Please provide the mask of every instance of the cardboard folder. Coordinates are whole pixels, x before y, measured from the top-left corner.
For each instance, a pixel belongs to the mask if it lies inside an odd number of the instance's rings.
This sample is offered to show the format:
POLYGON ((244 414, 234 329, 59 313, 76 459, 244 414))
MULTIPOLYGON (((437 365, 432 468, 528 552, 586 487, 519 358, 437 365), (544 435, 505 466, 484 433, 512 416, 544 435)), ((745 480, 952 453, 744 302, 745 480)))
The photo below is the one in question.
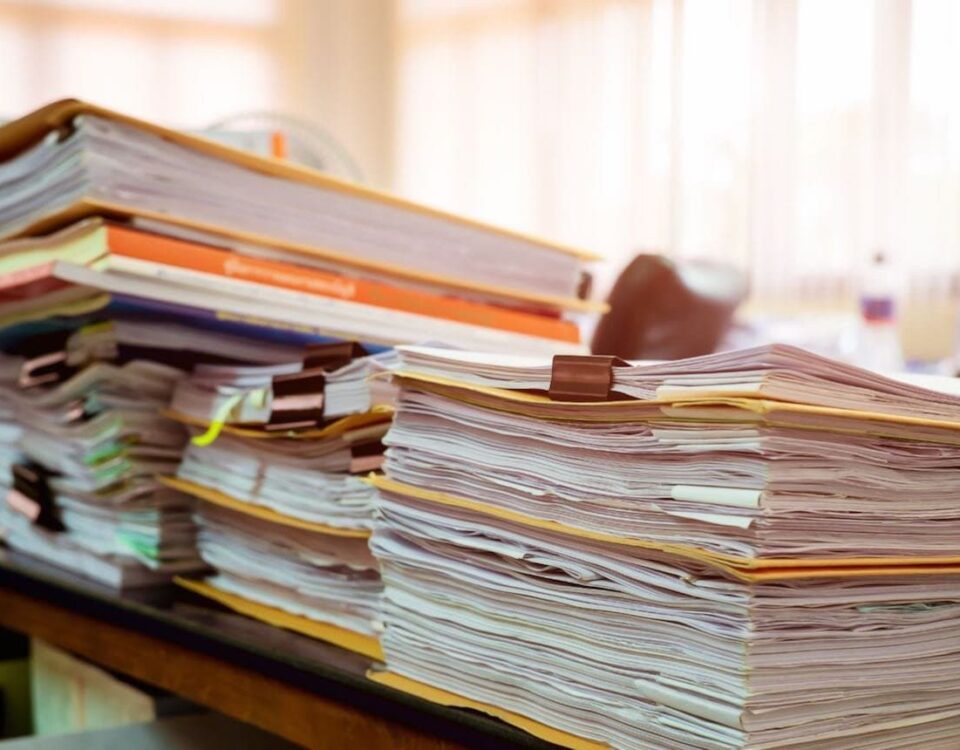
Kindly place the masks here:
POLYGON ((960 573, 960 556, 926 557, 893 557, 771 558, 750 558, 718 553, 690 545, 663 543, 576 527, 445 493, 414 487, 383 476, 371 476, 366 480, 381 490, 443 506, 465 509, 517 524, 590 540, 661 552, 710 565, 737 579, 750 582, 798 579, 911 575, 936 575, 960 573))
POLYGON ((960 444, 960 421, 794 403, 718 393, 716 397, 668 398, 645 400, 627 399, 586 403, 553 401, 544 393, 476 385, 435 375, 401 370, 392 375, 401 385, 406 381, 411 387, 486 408, 545 419, 607 422, 684 421, 755 423, 769 426, 824 430, 834 432, 960 444))

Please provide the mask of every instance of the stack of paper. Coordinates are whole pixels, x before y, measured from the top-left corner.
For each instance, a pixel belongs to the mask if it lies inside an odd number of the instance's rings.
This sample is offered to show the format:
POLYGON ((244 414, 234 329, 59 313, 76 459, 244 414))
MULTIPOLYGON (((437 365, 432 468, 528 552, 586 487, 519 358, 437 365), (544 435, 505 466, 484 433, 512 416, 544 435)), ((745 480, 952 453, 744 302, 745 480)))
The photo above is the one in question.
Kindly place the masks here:
POLYGON ((0 129, 0 238, 21 237, 0 250, 0 274, 10 271, 0 289, 0 323, 6 315, 24 316, 38 305, 102 305, 119 295, 189 308, 196 314, 298 330, 309 335, 381 345, 427 341, 493 351, 502 349, 546 353, 580 350, 579 326, 568 315, 602 308, 579 298, 590 254, 501 230, 403 201, 275 160, 265 159, 72 100, 48 107, 0 129))
POLYGON ((199 366, 176 387, 168 414, 191 426, 194 436, 174 477, 165 483, 202 500, 198 513, 200 554, 217 573, 191 588, 253 616, 332 641, 369 654, 380 655, 375 637, 379 627, 382 587, 378 567, 366 544, 373 524, 376 491, 361 476, 380 468, 383 460, 382 440, 392 415, 393 390, 371 375, 393 365, 393 354, 367 355, 356 347, 332 347, 341 353, 349 349, 353 359, 328 358, 331 347, 314 347, 300 361, 268 366, 199 366), (317 359, 328 361, 319 392, 308 393, 318 373, 317 359), (290 384, 304 383, 307 389, 291 395, 290 384))
POLYGON ((78 568, 67 553, 123 562, 138 558, 163 574, 197 567, 196 528, 183 497, 168 486, 179 483, 206 500, 200 512, 202 556, 220 571, 212 582, 219 594, 235 596, 239 588, 280 613, 343 626, 369 634, 377 617, 369 599, 378 575, 368 555, 340 561, 320 543, 288 546, 273 523, 350 540, 361 547, 372 523, 373 490, 358 478, 382 463, 381 438, 392 413, 390 387, 377 374, 390 368, 393 344, 414 342, 543 353, 582 351, 577 315, 600 309, 582 299, 587 253, 487 226, 298 168, 72 100, 58 102, 0 128, 0 347, 7 357, 0 365, 10 435, 0 429, 3 458, 30 475, 18 480, 44 502, 18 501, 15 472, 0 477, 13 491, 4 515, 7 542, 78 568), (364 355, 308 364, 311 347, 362 341, 364 355), (236 560, 274 558, 277 575, 255 577, 236 560), (344 616, 343 587, 357 595, 344 616), (181 450, 192 429, 193 443, 181 467, 181 450), (328 583, 304 587, 301 580, 316 575, 328 583), (51 336, 63 338, 52 348, 37 343, 51 336), (247 519, 226 521, 224 508, 247 519))
POLYGON ((177 466, 186 435, 182 427, 159 414, 182 372, 161 363, 141 358, 124 361, 98 359, 79 343, 85 332, 61 332, 52 338, 47 334, 22 337, 13 348, 23 351, 34 350, 34 356, 18 356, 10 351, 0 359, 0 396, 3 402, 3 469, 0 481, 7 489, 0 513, 4 539, 10 546, 80 572, 113 586, 136 586, 167 579, 173 574, 203 568, 196 550, 190 498, 159 485, 154 476, 177 466))
POLYGON ((382 587, 377 564, 369 550, 365 534, 339 535, 302 526, 290 526, 280 522, 268 522, 246 513, 206 503, 199 512, 200 546, 204 558, 217 573, 206 579, 206 584, 219 591, 312 621, 327 624, 374 639, 379 621, 382 587))
MULTIPOLYGON (((278 402, 273 389, 275 383, 294 381, 309 367, 302 357, 271 365, 248 365, 244 366, 203 364, 196 365, 190 377, 181 381, 175 389, 170 406, 171 411, 183 418, 203 422, 261 425, 268 422, 278 402)), ((396 362, 394 351, 379 354, 358 356, 342 364, 323 368, 321 389, 318 396, 323 422, 392 406, 394 390, 386 379, 374 377, 389 372, 396 362)))
POLYGON ((954 493, 960 448, 960 398, 955 380, 895 380, 779 346, 661 364, 606 363, 609 391, 593 402, 551 399, 544 393, 587 392, 597 383, 596 367, 414 348, 401 351, 398 415, 390 433, 378 524, 371 542, 385 581, 384 646, 389 671, 373 678, 439 701, 485 710, 570 747, 675 748, 953 748, 960 739, 960 563, 960 508, 954 493))

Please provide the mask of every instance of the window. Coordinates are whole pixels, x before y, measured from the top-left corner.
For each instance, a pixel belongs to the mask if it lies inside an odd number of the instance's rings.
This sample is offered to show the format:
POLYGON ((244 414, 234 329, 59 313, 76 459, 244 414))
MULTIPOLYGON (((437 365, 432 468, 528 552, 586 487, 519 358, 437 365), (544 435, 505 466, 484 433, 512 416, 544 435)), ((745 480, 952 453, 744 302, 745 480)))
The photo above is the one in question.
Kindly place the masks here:
POLYGON ((0 0, 0 118, 13 118, 59 97, 79 97, 138 116, 195 128, 231 113, 271 108, 277 104, 281 6, 277 0, 169 0, 161 3, 138 0, 0 0))
POLYGON ((447 208, 605 252, 611 261, 602 274, 609 278, 637 249, 658 249, 678 257, 711 257, 749 268, 757 298, 834 301, 849 298, 858 273, 878 249, 907 272, 914 289, 946 291, 960 264, 960 5, 952 0, 488 0, 450 3, 403 0, 400 6, 398 180, 401 191, 447 208))

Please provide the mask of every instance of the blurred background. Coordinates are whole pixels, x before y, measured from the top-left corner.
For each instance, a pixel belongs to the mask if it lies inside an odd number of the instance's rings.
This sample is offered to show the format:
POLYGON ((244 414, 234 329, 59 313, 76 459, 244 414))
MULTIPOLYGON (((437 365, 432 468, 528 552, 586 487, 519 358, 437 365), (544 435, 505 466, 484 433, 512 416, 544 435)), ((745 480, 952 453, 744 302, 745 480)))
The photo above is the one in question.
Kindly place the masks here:
POLYGON ((641 250, 662 253, 673 260, 704 259, 735 265, 749 278, 750 300, 744 314, 755 324, 841 347, 846 325, 856 316, 856 300, 879 252, 901 303, 900 330, 908 360, 939 362, 956 350, 958 273, 960 269, 960 2, 946 0, 284 0, 0 0, 0 118, 13 118, 50 100, 71 95, 177 127, 230 129, 284 123, 303 132, 302 142, 334 171, 449 210, 605 253, 608 261, 597 269, 596 290, 601 297, 621 268, 641 250))

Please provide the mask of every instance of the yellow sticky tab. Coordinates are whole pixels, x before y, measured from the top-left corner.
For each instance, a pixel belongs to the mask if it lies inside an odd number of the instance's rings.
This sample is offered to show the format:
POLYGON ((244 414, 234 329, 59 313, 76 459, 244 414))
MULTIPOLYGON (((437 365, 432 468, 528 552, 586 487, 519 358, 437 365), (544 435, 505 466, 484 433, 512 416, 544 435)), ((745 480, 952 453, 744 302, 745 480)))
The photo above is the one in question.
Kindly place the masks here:
POLYGON ((194 445, 202 447, 208 446, 215 441, 222 431, 233 409, 242 402, 247 393, 239 392, 230 396, 224 400, 217 410, 207 429, 203 434, 193 437, 191 441, 194 445))
POLYGON ((79 331, 83 334, 91 335, 99 332, 103 332, 113 330, 114 326, 114 322, 107 320, 109 321, 100 321, 91 323, 81 327, 79 331))
POLYGON ((212 444, 220 434, 225 424, 223 421, 214 421, 209 424, 207 431, 202 434, 195 436, 191 439, 192 444, 202 447, 212 444))

